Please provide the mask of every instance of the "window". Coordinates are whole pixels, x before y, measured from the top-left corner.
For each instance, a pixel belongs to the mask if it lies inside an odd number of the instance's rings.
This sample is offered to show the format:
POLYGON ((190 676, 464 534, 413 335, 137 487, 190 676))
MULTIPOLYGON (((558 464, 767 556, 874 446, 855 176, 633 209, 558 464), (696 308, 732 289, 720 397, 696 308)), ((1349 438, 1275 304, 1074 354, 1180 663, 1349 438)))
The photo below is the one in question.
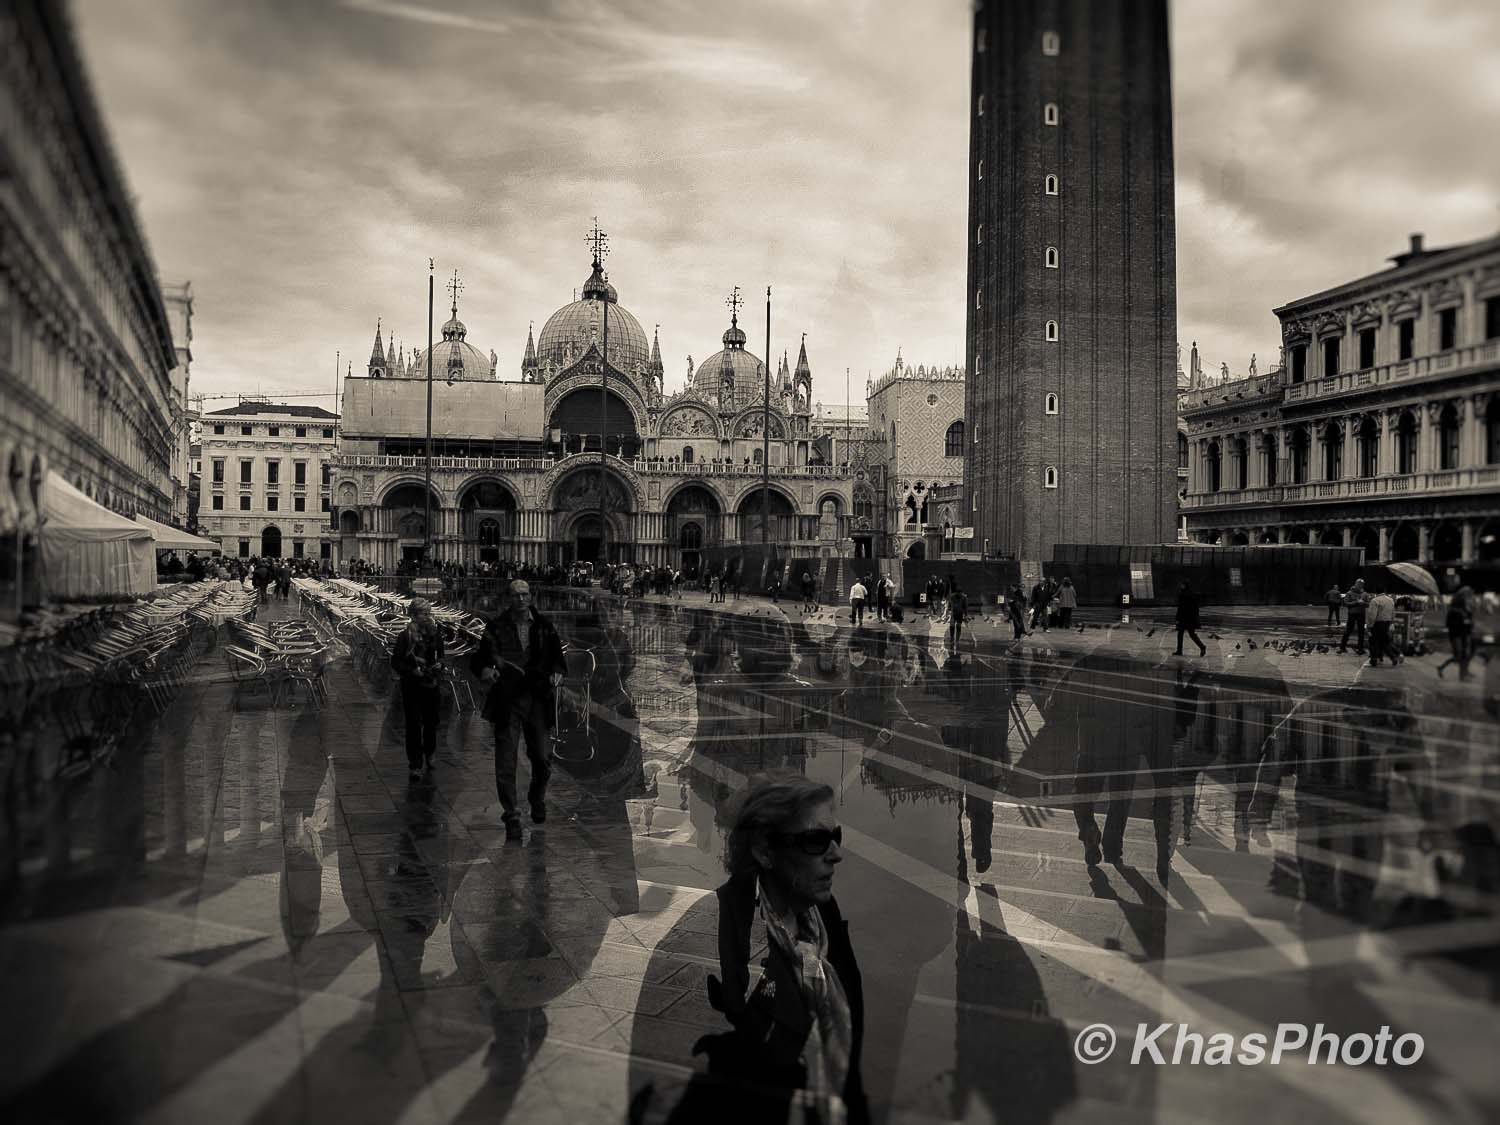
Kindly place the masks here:
POLYGON ((1337 423, 1330 423, 1323 432, 1324 468, 1324 480, 1335 481, 1342 478, 1343 432, 1337 423))
POLYGON ((280 464, 279 460, 271 460, 267 462, 267 484, 270 486, 279 486, 279 470, 280 464))
POLYGON ((213 427, 213 433, 216 435, 223 435, 225 432, 225 428, 223 424, 215 424, 213 427))
POLYGON ((305 512, 306 508, 306 501, 305 496, 298 496, 294 497, 294 511, 299 512, 305 512))
POLYGON ((334 429, 331 427, 324 427, 322 430, 322 437, 326 439, 332 439, 334 436, 334 429))
POLYGON ((249 511, 251 508, 251 497, 248 495, 241 495, 239 498, 239 509, 242 511, 249 511))
POLYGON ((268 427, 268 436, 275 437, 280 435, 280 427, 273 425, 268 427))
POLYGON ((328 487, 331 482, 331 466, 324 463, 321 467, 321 483, 324 488, 328 487))
POLYGON ((1484 308, 1485 340, 1491 340, 1500 338, 1500 295, 1486 297, 1484 308))
POLYGON ((325 560, 331 559, 331 543, 325 541, 320 543, 320 557, 325 560))
POLYGON ((243 459, 239 461, 240 467, 240 484, 248 484, 252 482, 252 461, 243 459))
POLYGON ((242 425, 240 431, 242 436, 247 436, 252 434, 252 427, 249 425, 242 425))
POLYGON ((947 429, 945 437, 945 457, 960 457, 964 455, 964 437, 965 425, 961 418, 953 422, 947 429))
POLYGON ((1181 472, 1188 469, 1188 461, 1189 447, 1186 435, 1179 431, 1177 435, 1177 446, 1178 468, 1181 472))
POLYGON ((1055 269, 1059 268, 1059 255, 1056 247, 1048 246, 1045 252, 1045 267, 1051 269, 1055 269))
POLYGON ((1059 119, 1059 112, 1057 103, 1049 102, 1044 105, 1044 126, 1057 126, 1059 119))
POLYGON ((1291 382, 1295 384, 1305 382, 1307 374, 1307 344, 1298 344, 1290 348, 1291 382))
POLYGON ((980 94, 977 99, 977 116, 983 117, 985 104, 985 98, 983 94, 980 94))
POLYGON ((330 497, 324 496, 321 501, 321 510, 326 513, 331 512, 330 501, 330 497))
POLYGON ((1042 51, 1045 56, 1057 56, 1060 52, 1060 36, 1055 31, 1047 31, 1042 33, 1042 51))
POLYGON ((1376 330, 1373 326, 1365 329, 1360 330, 1358 339, 1359 347, 1359 369, 1363 370, 1375 366, 1376 338, 1376 330))
POLYGON ((1443 408, 1439 421, 1439 469, 1444 470, 1457 469, 1459 462, 1459 433, 1460 429, 1458 409, 1451 403, 1443 408))
POLYGON ((1439 351, 1453 350, 1457 343, 1457 307, 1449 307, 1439 311, 1438 317, 1439 351))
POLYGON ((983 179, 983 162, 981 159, 977 164, 977 170, 976 179, 981 180, 983 179))
POLYGON ((976 289, 975 296, 975 309, 978 310, 982 307, 982 289, 976 289))
POLYGON ((297 460, 294 464, 294 485, 299 486, 305 486, 306 482, 306 462, 297 460))
POLYGON ((212 482, 215 484, 223 484, 225 477, 225 463, 224 459, 214 459, 212 466, 212 482))
POLYGON ((1055 466, 1048 465, 1044 471, 1044 487, 1048 489, 1056 489, 1058 486, 1058 472, 1055 466))
POLYGON ((976 53, 984 53, 986 49, 987 30, 982 28, 978 30, 976 37, 976 53))
POLYGON ((1048 175, 1045 179, 1044 190, 1045 194, 1051 196, 1055 196, 1059 194, 1058 183, 1058 177, 1055 175, 1048 175))
POLYGON ((224 499, 223 495, 214 495, 212 498, 211 508, 215 511, 222 511, 224 507, 224 499))
POLYGON ((1333 337, 1322 341, 1323 365, 1323 374, 1324 378, 1336 376, 1340 368, 1340 352, 1341 338, 1333 337))
POLYGON ((694 463, 695 452, 692 446, 684 446, 682 452, 681 456, 683 464, 690 464, 694 463))
POLYGON ((274 494, 269 494, 266 498, 266 510, 274 512, 279 510, 279 497, 274 494))
POLYGON ((1397 326, 1398 332, 1398 360, 1411 360, 1414 354, 1415 318, 1409 318, 1399 322, 1397 326))
POLYGON ((975 235, 976 245, 983 244, 983 224, 976 225, 976 237, 975 235))
POLYGON ((297 426, 294 430, 294 435, 299 438, 307 437, 307 428, 304 426, 297 426))
POLYGON ((973 371, 976 376, 980 374, 982 370, 982 353, 976 351, 974 356, 973 367, 973 371))
POLYGON ((1059 339, 1059 329, 1058 322, 1054 320, 1047 320, 1045 327, 1045 339, 1049 342, 1057 342, 1059 339))
POLYGON ((1400 474, 1411 474, 1416 471, 1417 451, 1417 421, 1411 412, 1403 412, 1397 426, 1396 471, 1400 474))
POLYGON ((304 557, 304 549, 305 551, 304 541, 299 539, 293 541, 293 558, 300 558, 304 557))
POLYGON ((247 539, 238 539, 238 556, 242 558, 249 558, 250 548, 250 541, 247 539))
POLYGON ((1048 415, 1057 415, 1059 412, 1059 407, 1058 396, 1054 393, 1048 393, 1045 397, 1045 413, 1048 415))

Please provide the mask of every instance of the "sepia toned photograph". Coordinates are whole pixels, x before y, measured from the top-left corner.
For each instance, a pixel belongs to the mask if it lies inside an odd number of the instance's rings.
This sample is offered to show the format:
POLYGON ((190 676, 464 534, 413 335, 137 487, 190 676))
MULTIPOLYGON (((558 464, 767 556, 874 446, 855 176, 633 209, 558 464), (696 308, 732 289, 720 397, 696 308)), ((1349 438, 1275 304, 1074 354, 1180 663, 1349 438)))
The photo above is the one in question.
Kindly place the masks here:
POLYGON ((0 0, 0 1007, 0 1120, 10 1125, 721 1125, 1453 1123, 1500 1121, 1500 6, 1463 0, 0 0))

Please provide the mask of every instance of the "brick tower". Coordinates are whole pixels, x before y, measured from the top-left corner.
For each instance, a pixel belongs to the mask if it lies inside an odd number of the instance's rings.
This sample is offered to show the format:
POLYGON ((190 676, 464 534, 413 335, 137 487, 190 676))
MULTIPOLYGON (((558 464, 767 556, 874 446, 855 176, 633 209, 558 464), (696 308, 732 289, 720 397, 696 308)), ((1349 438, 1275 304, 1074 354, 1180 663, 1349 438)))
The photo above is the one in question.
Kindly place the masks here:
POLYGON ((1176 467, 1175 432, 1176 297, 1172 125, 1166 0, 978 0, 974 17, 969 220, 965 501, 980 541, 989 540, 989 551, 1028 560, 1048 560, 1055 542, 1155 544, 1175 540, 1176 467))

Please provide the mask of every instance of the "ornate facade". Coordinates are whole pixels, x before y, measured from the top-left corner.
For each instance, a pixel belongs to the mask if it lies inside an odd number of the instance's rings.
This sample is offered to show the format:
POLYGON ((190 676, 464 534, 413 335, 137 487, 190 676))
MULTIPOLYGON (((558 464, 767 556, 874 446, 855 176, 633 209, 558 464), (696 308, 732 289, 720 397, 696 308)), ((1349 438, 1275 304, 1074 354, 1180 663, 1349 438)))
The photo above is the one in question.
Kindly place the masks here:
POLYGON ((1391 268, 1280 307, 1284 365, 1268 374, 1189 392, 1183 406, 1190 479, 1183 505, 1191 540, 1217 543, 1330 543, 1365 547, 1367 559, 1473 563, 1500 561, 1500 236, 1430 251, 1415 234, 1408 251, 1395 256, 1391 268))
POLYGON ((899 353, 892 369, 867 387, 871 437, 884 448, 884 475, 888 483, 883 500, 885 526, 889 529, 888 552, 895 557, 925 558, 927 529, 942 526, 943 520, 930 500, 934 489, 962 484, 967 430, 964 416, 966 381, 962 367, 907 366, 899 353))
MULTIPOLYGON (((764 509, 769 508, 768 540, 788 553, 829 555, 846 549, 853 488, 852 472, 833 463, 812 424, 812 377, 804 343, 796 363, 779 363, 767 410, 763 362, 750 351, 734 310, 717 352, 689 371, 685 390, 665 395, 659 333, 649 342, 637 319, 623 306, 597 259, 579 298, 549 316, 538 336, 528 333, 517 382, 499 381, 493 367, 474 377, 466 327, 458 320, 456 300, 444 334, 448 356, 434 355, 433 557, 439 561, 509 560, 563 564, 600 557, 696 570, 709 547, 761 543, 764 509), (762 488, 762 465, 769 449, 770 495, 762 488), (467 374, 447 378, 454 355, 467 374)), ((427 538, 422 484, 425 461, 425 359, 393 356, 378 335, 367 376, 345 380, 343 441, 335 461, 334 516, 341 562, 357 557, 387 568, 419 558, 427 538)))

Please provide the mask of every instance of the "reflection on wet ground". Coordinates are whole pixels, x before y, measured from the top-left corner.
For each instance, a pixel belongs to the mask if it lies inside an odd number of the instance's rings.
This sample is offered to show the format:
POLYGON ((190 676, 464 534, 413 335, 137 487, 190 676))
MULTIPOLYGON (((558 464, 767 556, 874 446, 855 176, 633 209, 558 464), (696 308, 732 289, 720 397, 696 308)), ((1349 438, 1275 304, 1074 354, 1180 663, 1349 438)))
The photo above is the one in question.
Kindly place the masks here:
POLYGON ((725 799, 756 770, 789 767, 834 787, 846 846, 836 888, 862 968, 868 1013, 863 1073, 878 1120, 1222 1117, 1227 1120, 1497 1119, 1500 1087, 1491 1058, 1500 1027, 1500 871, 1496 871, 1497 743, 1494 721, 1396 686, 1303 689, 1248 653, 1230 678, 1101 646, 1087 654, 950 652, 938 639, 656 605, 604 606, 573 592, 551 606, 565 639, 597 655, 588 690, 567 693, 548 825, 507 846, 493 788, 491 731, 477 715, 445 713, 433 783, 408 782, 397 692, 337 661, 325 710, 271 710, 221 684, 196 684, 110 768, 23 810, 27 878, 0 931, 8 1020, 2 1097, 5 1120, 428 1121, 665 1118, 693 1073, 695 1040, 722 1024, 704 996, 705 973, 718 970, 715 905, 725 799), (1301 1021, 1340 1033, 1421 1033, 1426 1053, 1411 1067, 1131 1066, 1123 1053, 1100 1066, 1075 1061, 1074 1037, 1099 1021, 1129 1033, 1165 1021, 1239 1035, 1301 1021))

